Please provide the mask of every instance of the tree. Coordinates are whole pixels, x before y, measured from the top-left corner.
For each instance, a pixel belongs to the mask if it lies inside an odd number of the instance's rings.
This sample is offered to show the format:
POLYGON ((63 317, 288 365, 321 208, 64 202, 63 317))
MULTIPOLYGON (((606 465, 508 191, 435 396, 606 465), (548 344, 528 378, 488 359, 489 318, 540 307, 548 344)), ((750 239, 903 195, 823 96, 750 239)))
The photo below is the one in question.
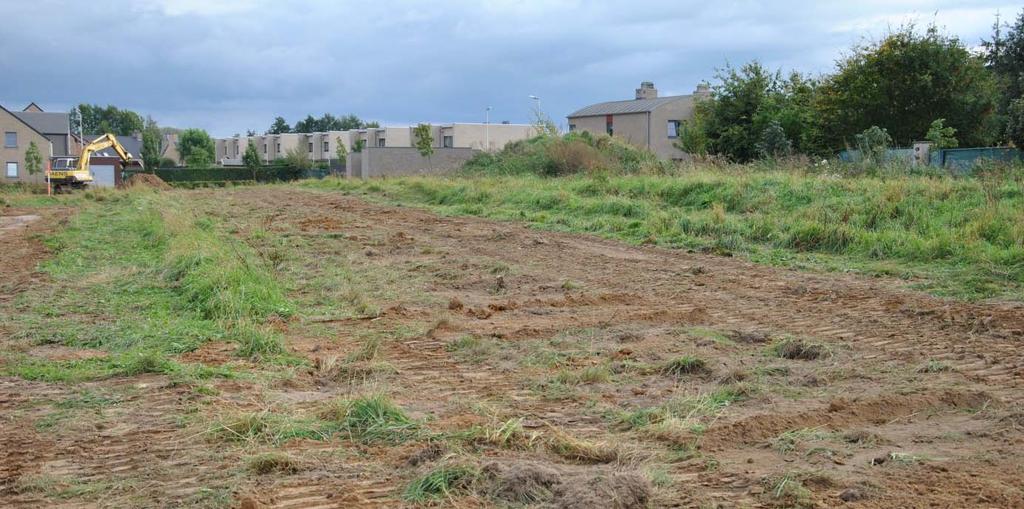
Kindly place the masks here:
POLYGON ((363 124, 362 128, 380 128, 380 126, 379 122, 375 121, 371 121, 363 124))
POLYGON ((253 137, 258 135, 256 131, 252 129, 248 129, 246 132, 246 136, 249 137, 253 137))
POLYGON ((34 175, 40 173, 42 170, 42 158, 38 147, 34 141, 30 141, 25 153, 24 160, 25 158, 25 168, 29 175, 34 175))
POLYGON ((778 120, 772 120, 762 133, 761 140, 756 146, 762 158, 773 159, 789 155, 792 149, 792 144, 786 136, 785 131, 778 120))
POLYGON ((255 181, 257 172, 262 165, 261 157, 256 147, 255 143, 250 140, 248 143, 242 159, 245 167, 250 170, 253 176, 253 180, 255 181))
POLYGON ((342 116, 339 120, 338 130, 353 130, 360 129, 366 126, 362 120, 357 116, 353 114, 342 116))
POLYGON ((837 71, 821 85, 817 98, 817 106, 823 137, 833 149, 842 148, 858 133, 872 126, 884 127, 897 144, 908 145, 929 129, 934 118, 944 118, 960 135, 965 144, 978 146, 990 143, 998 134, 991 121, 998 96, 997 82, 980 57, 973 54, 958 38, 941 34, 934 25, 921 33, 911 24, 896 30, 880 41, 855 46, 849 55, 838 63, 837 71))
POLYGON ((729 66, 718 71, 716 78, 719 83, 713 87, 712 97, 697 104, 692 121, 686 125, 678 145, 685 151, 698 154, 706 152, 724 155, 733 161, 746 162, 762 156, 759 145, 765 132, 773 123, 778 125, 787 140, 796 140, 798 151, 818 152, 813 133, 814 121, 813 106, 817 83, 795 72, 784 78, 779 71, 772 72, 755 60, 737 69, 729 66))
POLYGON ((205 168, 211 166, 215 160, 215 146, 214 142, 205 130, 192 128, 184 130, 179 134, 178 145, 178 150, 181 157, 187 167, 194 168, 205 168))
POLYGON ((352 151, 355 153, 361 153, 365 147, 366 145, 366 140, 362 139, 359 139, 354 142, 352 151))
POLYGON ((1007 113, 1006 138, 1014 144, 1018 148, 1024 148, 1024 96, 1011 103, 1008 109, 1007 113))
POLYGON ((428 166, 432 167, 431 157, 434 152, 434 146, 433 148, 434 139, 432 135, 432 127, 430 124, 420 123, 413 130, 413 134, 415 138, 415 146, 420 154, 422 156, 428 159, 428 166))
POLYGON ((292 129, 283 117, 278 116, 275 119, 269 130, 268 129, 267 134, 281 134, 288 133, 292 132, 292 129))
POLYGON ((340 137, 337 137, 335 141, 335 152, 338 159, 345 163, 347 156, 348 152, 347 148, 345 144, 340 137))
POLYGON ((144 127, 143 117, 133 111, 120 109, 112 105, 102 107, 98 105, 81 104, 75 109, 71 111, 69 119, 76 134, 100 134, 111 133, 122 136, 128 136, 142 131, 144 127), (76 131, 80 120, 83 133, 76 131))
POLYGON ((147 117, 142 134, 142 142, 141 155, 144 167, 151 170, 159 167, 162 150, 162 145, 163 137, 156 122, 151 117, 147 117))
POLYGON ((945 119, 938 119, 933 121, 928 131, 925 136, 926 140, 932 143, 934 149, 939 149, 956 148, 960 144, 955 136, 957 130, 952 127, 944 126, 945 119))
POLYGON ((307 152, 304 147, 297 146, 288 149, 284 158, 283 159, 285 165, 291 169, 304 171, 312 168, 313 164, 309 157, 307 152))

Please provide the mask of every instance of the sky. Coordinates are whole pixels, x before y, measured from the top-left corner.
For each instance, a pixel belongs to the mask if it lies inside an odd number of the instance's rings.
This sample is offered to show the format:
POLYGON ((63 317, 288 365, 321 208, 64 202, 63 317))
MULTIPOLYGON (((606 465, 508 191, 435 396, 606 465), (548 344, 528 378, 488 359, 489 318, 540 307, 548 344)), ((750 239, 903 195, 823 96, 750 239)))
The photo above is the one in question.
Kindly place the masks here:
POLYGON ((661 95, 689 94, 701 80, 713 81, 716 69, 757 59, 769 67, 821 75, 833 69, 837 59, 854 44, 882 38, 890 29, 911 22, 923 27, 933 22, 973 47, 989 36, 996 12, 1009 19, 1020 13, 1020 4, 992 1, 861 0, 848 2, 659 0, 633 1, 514 0, 355 1, 343 0, 0 0, 4 28, 0 33, 0 105, 15 110, 34 100, 48 111, 65 111, 79 103, 111 104, 154 117, 163 126, 204 128, 217 137, 267 129, 278 114, 293 124, 308 114, 353 114, 388 125, 485 121, 485 108, 490 107, 490 121, 530 122, 536 95, 542 110, 564 126, 566 115, 586 105, 609 100, 632 99, 640 81, 653 81, 661 95))

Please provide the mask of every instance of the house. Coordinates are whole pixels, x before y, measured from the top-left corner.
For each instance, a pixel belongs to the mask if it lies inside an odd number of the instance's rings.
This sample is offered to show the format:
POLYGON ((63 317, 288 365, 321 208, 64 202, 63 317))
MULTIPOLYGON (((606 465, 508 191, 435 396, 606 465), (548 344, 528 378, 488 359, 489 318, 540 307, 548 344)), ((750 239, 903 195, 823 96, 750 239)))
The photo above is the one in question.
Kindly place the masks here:
POLYGON ((584 131, 593 134, 607 134, 624 140, 638 147, 648 149, 660 157, 668 159, 683 159, 688 155, 675 146, 682 124, 692 118, 694 107, 697 101, 710 95, 710 88, 705 84, 699 85, 693 94, 659 97, 653 82, 645 81, 635 90, 635 99, 597 103, 580 109, 568 116, 569 132, 584 131))
POLYGON ((0 165, 2 165, 3 176, 0 182, 11 183, 32 183, 41 184, 45 183, 45 164, 54 153, 52 143, 48 137, 20 118, 16 113, 0 106, 0 131, 3 135, 3 139, 0 145, 0 165), (41 171, 34 175, 30 175, 25 163, 25 153, 33 141, 36 145, 43 160, 41 171))
POLYGON ((177 147, 178 139, 178 134, 169 132, 162 135, 160 160, 168 159, 173 161, 177 165, 183 164, 177 147))
MULTIPOLYGON (((254 136, 239 136, 215 139, 216 160, 226 166, 240 165, 248 143, 255 144, 262 160, 268 162, 285 157, 289 151, 297 148, 304 149, 311 161, 320 162, 334 162, 338 160, 337 147, 339 143, 345 146, 345 153, 356 151, 356 146, 379 148, 410 148, 415 146, 414 126, 384 127, 329 132, 270 134, 254 136)), ((460 148, 480 150, 499 150, 512 141, 526 139, 536 134, 535 126, 519 124, 450 123, 446 124, 432 125, 433 146, 438 149, 447 148, 460 148)))
POLYGON ((71 140, 69 117, 68 113, 52 112, 45 112, 34 103, 31 103, 24 111, 12 113, 18 118, 46 136, 53 146, 53 154, 56 156, 69 155, 71 140))

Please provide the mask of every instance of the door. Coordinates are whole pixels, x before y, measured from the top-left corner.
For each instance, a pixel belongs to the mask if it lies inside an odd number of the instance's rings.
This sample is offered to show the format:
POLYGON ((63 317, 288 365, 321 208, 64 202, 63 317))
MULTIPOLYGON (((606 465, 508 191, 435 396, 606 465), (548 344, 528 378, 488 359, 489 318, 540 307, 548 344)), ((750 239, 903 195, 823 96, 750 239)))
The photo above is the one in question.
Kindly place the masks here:
POLYGON ((90 169, 92 171, 94 180, 92 185, 96 187, 115 187, 115 182, 114 173, 115 169, 114 165, 91 165, 90 169))

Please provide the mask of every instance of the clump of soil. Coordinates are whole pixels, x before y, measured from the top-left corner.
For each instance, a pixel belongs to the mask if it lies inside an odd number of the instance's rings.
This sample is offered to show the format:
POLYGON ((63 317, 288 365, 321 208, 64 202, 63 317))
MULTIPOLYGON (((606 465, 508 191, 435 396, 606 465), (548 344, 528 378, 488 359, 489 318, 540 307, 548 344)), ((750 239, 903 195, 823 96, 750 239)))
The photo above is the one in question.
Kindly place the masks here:
POLYGON ((514 504, 522 504, 561 509, 637 509, 647 507, 653 491, 649 481, 641 475, 622 472, 602 472, 595 475, 579 472, 568 472, 546 465, 529 462, 502 463, 493 462, 483 467, 481 479, 484 493, 495 499, 514 504))
POLYGON ((407 458, 406 462, 408 465, 413 467, 432 462, 442 456, 446 453, 446 449, 444 445, 438 442, 431 442, 431 443, 415 452, 407 458))
POLYGON ((556 506, 560 509, 590 509, 594 508, 625 509, 643 508, 647 507, 652 494, 652 488, 648 480, 640 475, 628 473, 612 473, 605 476, 596 476, 583 483, 575 483, 565 487, 559 494, 556 506))
POLYGON ((131 176, 122 183, 122 188, 130 188, 138 186, 152 188, 162 190, 168 190, 172 187, 159 177, 153 174, 143 173, 138 173, 131 176))

